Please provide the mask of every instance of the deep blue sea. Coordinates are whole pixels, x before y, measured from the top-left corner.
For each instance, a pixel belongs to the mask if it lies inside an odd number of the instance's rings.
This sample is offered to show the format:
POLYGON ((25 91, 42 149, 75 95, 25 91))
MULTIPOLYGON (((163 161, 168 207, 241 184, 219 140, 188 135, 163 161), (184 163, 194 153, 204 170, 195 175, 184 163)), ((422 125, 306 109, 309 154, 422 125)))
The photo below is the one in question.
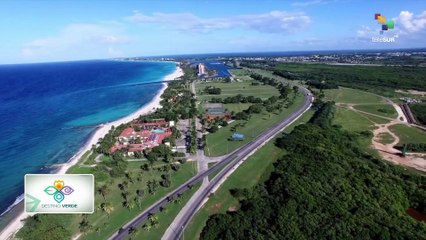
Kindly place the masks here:
POLYGON ((32 64, 0 65, 0 215, 24 192, 23 180, 26 173, 43 173, 55 170, 48 167, 53 164, 66 162, 81 148, 94 130, 93 126, 118 119, 131 113, 151 101, 162 87, 160 81, 175 70, 177 64, 169 62, 134 62, 99 60, 90 61, 32 64))

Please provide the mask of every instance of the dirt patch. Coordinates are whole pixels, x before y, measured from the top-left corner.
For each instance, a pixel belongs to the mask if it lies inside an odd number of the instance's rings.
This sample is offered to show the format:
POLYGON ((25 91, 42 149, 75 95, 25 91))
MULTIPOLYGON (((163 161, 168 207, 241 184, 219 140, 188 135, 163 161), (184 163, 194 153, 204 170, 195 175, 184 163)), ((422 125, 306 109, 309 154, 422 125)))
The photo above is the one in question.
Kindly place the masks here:
POLYGON ((227 212, 236 212, 238 209, 238 207, 236 206, 232 206, 228 208, 227 212))
POLYGON ((426 96, 426 92, 425 91, 409 90, 396 90, 395 92, 399 93, 408 94, 420 96, 426 96))
POLYGON ((210 209, 210 213, 213 214, 219 213, 220 210, 222 205, 221 203, 217 203, 213 205, 210 209))
POLYGON ((402 156, 400 151, 394 148, 399 142, 399 137, 388 129, 390 126, 401 123, 396 120, 388 124, 376 125, 377 128, 373 131, 374 136, 372 142, 373 147, 377 150, 383 159, 394 163, 400 165, 408 167, 414 168, 420 171, 426 172, 426 160, 424 154, 412 153, 408 154, 404 157, 402 156), (388 144, 383 144, 380 142, 382 134, 390 134, 394 140, 388 144))

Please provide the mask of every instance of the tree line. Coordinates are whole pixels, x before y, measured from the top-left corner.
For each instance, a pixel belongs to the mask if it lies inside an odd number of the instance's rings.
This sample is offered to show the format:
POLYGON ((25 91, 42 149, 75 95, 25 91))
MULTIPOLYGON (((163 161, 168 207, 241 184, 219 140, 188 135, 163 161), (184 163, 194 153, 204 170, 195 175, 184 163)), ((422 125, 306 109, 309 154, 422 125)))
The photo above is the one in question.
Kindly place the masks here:
POLYGON ((318 104, 319 108, 309 122, 298 126, 289 134, 278 139, 275 145, 286 150, 286 154, 274 164, 274 170, 266 181, 250 189, 237 189, 230 193, 240 201, 240 209, 235 212, 211 215, 199 238, 205 240, 216 239, 426 239, 426 224, 415 220, 405 212, 409 207, 421 213, 426 214, 426 178, 380 160, 366 153, 358 143, 359 135, 344 130, 340 127, 333 125, 334 103, 318 104))

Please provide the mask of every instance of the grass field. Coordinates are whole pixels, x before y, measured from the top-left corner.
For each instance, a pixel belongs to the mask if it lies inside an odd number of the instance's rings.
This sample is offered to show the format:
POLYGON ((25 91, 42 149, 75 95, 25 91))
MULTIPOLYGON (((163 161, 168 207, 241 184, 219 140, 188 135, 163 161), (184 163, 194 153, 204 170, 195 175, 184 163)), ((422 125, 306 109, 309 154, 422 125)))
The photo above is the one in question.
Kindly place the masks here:
POLYGON ((382 117, 376 116, 369 114, 368 114, 357 112, 361 115, 365 117, 371 121, 377 124, 385 124, 390 122, 390 120, 382 117))
POLYGON ((400 139, 398 145, 400 145, 408 143, 425 143, 426 141, 426 133, 421 130, 414 127, 410 127, 402 124, 397 124, 399 125, 394 125, 389 127, 390 130, 397 135, 400 139))
POLYGON ((264 110, 261 114, 253 114, 249 121, 245 121, 241 120, 237 120, 227 126, 222 128, 218 131, 207 135, 207 146, 205 149, 205 154, 208 156, 219 156, 224 155, 231 152, 249 141, 287 116, 294 111, 303 104, 304 98, 302 94, 298 94, 293 104, 287 109, 283 109, 283 111, 279 113, 268 113, 264 110), (235 133, 241 133, 245 135, 245 140, 241 141, 229 141, 228 139, 234 132, 231 131, 232 127, 238 124, 242 124, 245 123, 243 127, 238 127, 235 133))
POLYGON ((250 73, 246 70, 242 69, 231 69, 227 70, 233 75, 233 77, 243 81, 249 81, 254 80, 250 77, 250 73))
POLYGON ((350 131, 354 131, 373 130, 374 128, 374 123, 364 116, 364 115, 346 108, 338 107, 337 106, 334 121, 335 124, 339 124, 340 125, 346 130, 350 131))
MULTIPOLYGON (((236 188, 250 188, 265 180, 264 177, 268 177, 273 170, 273 166, 272 163, 282 156, 283 152, 284 151, 274 146, 274 139, 273 139, 246 160, 223 184, 209 199, 207 203, 198 212, 192 220, 190 224, 185 231, 185 239, 198 239, 201 232, 206 222, 211 214, 226 212, 229 208, 238 208, 238 201, 230 194, 229 190, 236 188)), ((284 131, 289 132, 296 126, 309 120, 313 114, 313 111, 307 111, 304 115, 295 122, 286 128, 284 131)))
POLYGON ((389 144, 393 142, 394 140, 394 139, 391 134, 390 134, 386 132, 382 133, 378 135, 380 140, 379 141, 380 143, 385 144, 389 144))
POLYGON ((229 104, 224 104, 224 108, 228 110, 230 112, 234 111, 235 112, 240 112, 249 108, 252 104, 250 103, 231 103, 229 104))
POLYGON ((389 104, 370 104, 366 105, 358 105, 352 106, 356 109, 359 110, 373 114, 389 118, 395 118, 397 117, 397 113, 393 106, 389 104))
POLYGON ((246 96, 253 96, 261 98, 266 99, 272 96, 278 96, 279 94, 278 90, 274 87, 267 85, 262 85, 262 84, 255 86, 251 85, 252 81, 246 81, 242 82, 234 82, 230 83, 220 82, 206 82, 208 83, 202 82, 203 83, 198 82, 196 85, 197 99, 200 100, 209 100, 212 98, 222 98, 231 97, 240 94, 246 96), (221 89, 221 95, 209 95, 202 92, 204 88, 209 86, 215 87, 221 89))
MULTIPOLYGON (((145 193, 142 198, 142 202, 140 210, 137 206, 130 210, 122 206, 124 199, 121 194, 118 184, 126 180, 124 177, 119 177, 109 180, 112 182, 105 182, 109 187, 110 191, 106 196, 106 201, 111 203, 114 206, 109 218, 99 207, 100 203, 104 201, 102 197, 98 194, 96 194, 96 209, 94 213, 88 216, 89 222, 93 225, 93 229, 100 228, 99 233, 91 232, 83 238, 88 239, 106 239, 114 232, 145 209, 147 207, 154 203, 167 193, 171 191, 186 181, 196 173, 196 169, 195 162, 188 162, 182 165, 181 169, 177 172, 171 171, 171 185, 169 188, 159 187, 152 196, 149 194, 146 186, 147 181, 154 179, 161 180, 160 175, 164 173, 156 170, 151 170, 148 172, 142 172, 140 166, 144 163, 138 162, 129 162, 128 167, 129 172, 140 177, 140 181, 135 181, 133 184, 129 182, 128 189, 129 195, 128 199, 133 199, 136 195, 136 190, 140 189, 144 189, 145 193)), ((91 168, 80 166, 70 169, 69 173, 92 173, 91 168)), ((154 166, 154 168, 165 164, 161 162, 157 162, 154 166)))
POLYGON ((341 88, 337 89, 330 89, 324 90, 325 96, 325 100, 335 101, 336 102, 340 103, 363 104, 375 104, 386 103, 386 102, 382 97, 363 91, 354 89, 344 88, 341 88))

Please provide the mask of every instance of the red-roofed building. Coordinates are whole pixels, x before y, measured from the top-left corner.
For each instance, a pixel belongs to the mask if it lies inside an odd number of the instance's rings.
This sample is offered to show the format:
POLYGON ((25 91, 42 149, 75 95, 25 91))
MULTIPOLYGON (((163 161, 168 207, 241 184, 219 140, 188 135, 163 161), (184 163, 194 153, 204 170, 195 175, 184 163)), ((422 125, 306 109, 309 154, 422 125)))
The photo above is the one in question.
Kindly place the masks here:
POLYGON ((160 121, 156 121, 158 122, 150 123, 132 124, 132 127, 127 128, 123 130, 118 137, 118 142, 110 149, 111 153, 115 152, 122 149, 128 149, 127 155, 133 156, 135 152, 140 152, 146 149, 150 149, 162 143, 164 139, 172 135, 172 130, 168 127, 161 127, 164 126, 170 126, 170 122, 160 121), (135 131, 134 128, 136 126, 141 126, 142 131, 135 131))

